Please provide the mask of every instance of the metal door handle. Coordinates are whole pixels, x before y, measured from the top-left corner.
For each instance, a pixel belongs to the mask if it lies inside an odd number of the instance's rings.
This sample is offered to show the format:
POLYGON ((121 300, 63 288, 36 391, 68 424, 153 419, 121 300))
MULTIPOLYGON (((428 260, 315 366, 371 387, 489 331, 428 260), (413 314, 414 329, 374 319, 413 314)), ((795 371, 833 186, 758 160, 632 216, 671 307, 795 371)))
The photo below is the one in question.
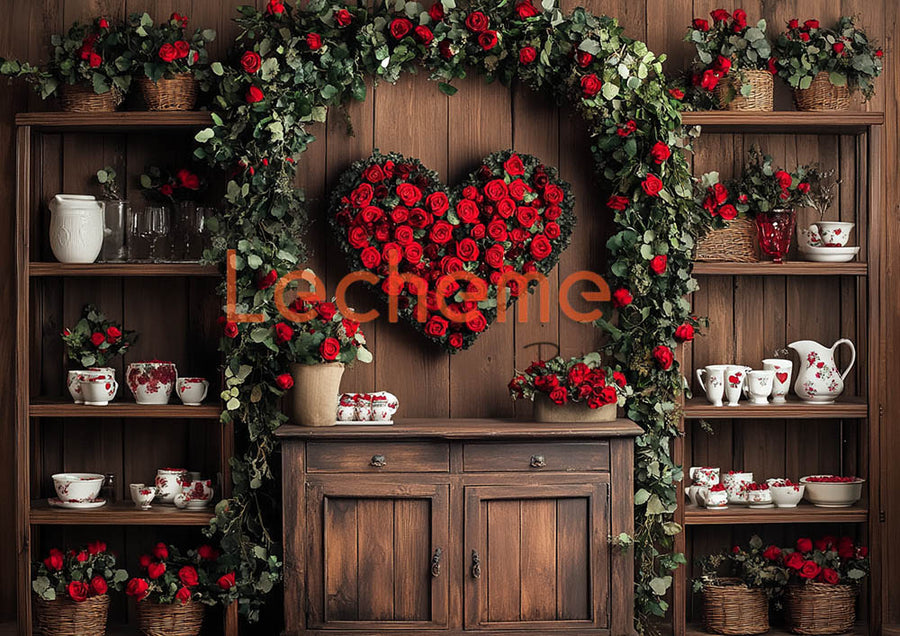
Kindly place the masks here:
POLYGON ((379 454, 377 454, 372 457, 370 461, 370 465, 374 467, 381 468, 386 465, 386 456, 379 454))
POLYGON ((479 579, 481 575, 481 563, 480 558, 476 550, 472 550, 472 559, 471 574, 474 579, 479 579))
POLYGON ((440 577, 441 570, 442 548, 436 547, 431 562, 431 575, 435 578, 440 577))
POLYGON ((533 455, 530 460, 530 466, 533 468, 542 468, 546 466, 545 456, 541 455, 533 455))

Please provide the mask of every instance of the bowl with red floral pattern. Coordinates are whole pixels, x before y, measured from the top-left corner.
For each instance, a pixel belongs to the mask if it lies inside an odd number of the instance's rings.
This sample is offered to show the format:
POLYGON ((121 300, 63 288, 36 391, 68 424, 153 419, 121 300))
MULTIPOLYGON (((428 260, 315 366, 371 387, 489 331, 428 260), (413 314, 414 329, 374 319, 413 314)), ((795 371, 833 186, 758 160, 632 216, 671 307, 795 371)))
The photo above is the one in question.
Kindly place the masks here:
POLYGON ((807 500, 815 506, 824 507, 850 507, 861 498, 862 485, 866 480, 853 476, 821 475, 812 475, 800 478, 800 483, 806 486, 804 495, 807 500))
POLYGON ((177 371, 175 363, 157 360, 130 363, 126 369, 126 382, 138 404, 153 405, 159 405, 168 403, 174 389, 177 376, 177 371))

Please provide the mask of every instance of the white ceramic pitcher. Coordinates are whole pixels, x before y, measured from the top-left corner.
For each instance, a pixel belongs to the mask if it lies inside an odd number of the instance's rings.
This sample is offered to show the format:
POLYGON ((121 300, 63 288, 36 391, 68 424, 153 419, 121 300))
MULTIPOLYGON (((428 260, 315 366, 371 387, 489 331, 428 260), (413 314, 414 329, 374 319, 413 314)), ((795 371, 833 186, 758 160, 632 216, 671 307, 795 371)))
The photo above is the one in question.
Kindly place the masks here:
POLYGON ((104 217, 103 206, 93 196, 58 194, 48 203, 51 212, 50 235, 50 244, 54 255, 61 263, 93 263, 100 254, 104 236, 104 217))
POLYGON ((839 339, 830 348, 814 341, 804 340, 791 343, 787 346, 797 352, 800 358, 800 366, 793 389, 799 398, 805 401, 821 404, 829 404, 834 402, 837 397, 841 395, 844 389, 844 380, 856 361, 856 351, 852 342, 847 339, 839 339), (846 344, 851 349, 851 359, 845 370, 841 372, 837 369, 834 357, 835 349, 842 344, 846 344))

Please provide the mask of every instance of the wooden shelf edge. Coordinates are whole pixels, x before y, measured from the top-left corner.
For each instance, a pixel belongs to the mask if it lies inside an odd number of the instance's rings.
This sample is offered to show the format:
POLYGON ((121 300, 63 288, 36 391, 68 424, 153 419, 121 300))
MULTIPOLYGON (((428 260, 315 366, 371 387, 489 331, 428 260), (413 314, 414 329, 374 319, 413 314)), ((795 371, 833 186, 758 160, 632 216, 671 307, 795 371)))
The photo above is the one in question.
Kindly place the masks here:
POLYGON ((119 525, 142 526, 206 526, 215 515, 213 506, 203 510, 179 510, 173 506, 155 505, 148 511, 139 510, 130 502, 121 502, 90 510, 70 510, 51 507, 45 499, 32 501, 29 516, 30 525, 119 525))
POLYGON ((823 134, 831 134, 847 132, 863 132, 867 127, 884 125, 885 112, 867 111, 816 112, 785 111, 755 112, 707 111, 687 111, 682 113, 682 120, 685 126, 700 126, 713 129, 740 132, 744 129, 761 130, 777 133, 817 132, 823 134))
POLYGON ((45 129, 76 129, 92 130, 100 128, 193 128, 212 124, 210 113, 206 111, 166 112, 136 111, 123 111, 108 113, 79 113, 48 111, 20 113, 16 116, 16 125, 45 129))
POLYGON ((110 263, 70 264, 50 262, 31 262, 26 266, 29 277, 72 277, 76 276, 143 277, 174 277, 181 276, 220 277, 221 274, 217 266, 209 266, 196 263, 110 263))
POLYGON ((868 519, 868 511, 865 507, 855 506, 844 508, 820 508, 807 503, 802 503, 795 508, 750 509, 746 507, 731 506, 724 510, 709 510, 686 504, 684 512, 685 525, 725 525, 811 523, 865 523, 868 519))
POLYGON ((141 405, 131 402, 112 402, 105 406, 88 406, 65 400, 51 400, 37 399, 30 403, 28 413, 30 417, 79 418, 148 418, 171 419, 218 419, 222 411, 221 406, 216 404, 202 405, 197 407, 180 404, 152 405, 141 405))
POLYGON ((695 262, 692 271, 693 275, 772 276, 868 276, 868 262, 832 263, 823 263, 803 261, 791 261, 779 264, 771 262, 747 263, 719 262, 695 262))
POLYGON ((854 397, 843 399, 831 405, 808 404, 796 399, 789 399, 786 404, 752 405, 745 402, 736 407, 717 407, 708 403, 704 397, 689 399, 685 404, 683 412, 685 419, 862 419, 868 417, 868 406, 863 398, 854 397))

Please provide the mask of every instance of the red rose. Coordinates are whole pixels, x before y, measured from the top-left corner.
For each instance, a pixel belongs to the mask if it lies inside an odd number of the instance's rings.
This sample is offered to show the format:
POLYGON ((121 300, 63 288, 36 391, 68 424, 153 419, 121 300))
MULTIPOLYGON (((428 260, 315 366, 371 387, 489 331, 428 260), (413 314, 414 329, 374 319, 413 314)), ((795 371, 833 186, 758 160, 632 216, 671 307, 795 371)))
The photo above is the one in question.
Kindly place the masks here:
POLYGON ((487 227, 487 235, 496 242, 502 242, 507 240, 507 227, 505 223, 499 219, 490 222, 487 227))
POLYGON ((803 553, 808 553, 813 549, 813 545, 811 540, 807 538, 799 538, 796 543, 796 551, 803 553))
POLYGON ((107 593, 108 589, 108 585, 106 581, 102 576, 96 575, 91 580, 90 585, 91 589, 95 595, 99 596, 107 593))
POLYGON ((825 583, 833 585, 837 585, 840 581, 840 577, 838 573, 834 570, 830 568, 824 568, 821 573, 820 580, 825 583))
POLYGON ((617 210, 624 210, 629 206, 630 200, 628 197, 616 195, 612 195, 607 201, 606 204, 610 209, 617 210))
POLYGON ((549 241, 546 236, 542 234, 538 234, 531 240, 530 251, 531 255, 537 260, 543 260, 551 254, 553 249, 549 241))
POLYGON ((553 184, 548 184, 543 193, 543 197, 546 202, 550 204, 558 204, 562 202, 565 195, 563 189, 553 184))
POLYGON ((667 255, 657 255, 651 260, 650 264, 650 268, 653 273, 658 275, 662 275, 666 271, 667 263, 667 255))
POLYGON ((775 171, 775 177, 782 189, 786 189, 790 187, 792 182, 792 178, 790 174, 783 170, 775 171))
POLYGON ((804 22, 804 28, 809 30, 814 29, 818 29, 820 25, 819 20, 811 19, 804 22))
POLYGON ((546 223, 545 222, 544 233, 548 238, 552 240, 557 238, 561 235, 561 231, 560 226, 556 223, 551 221, 546 223))
POLYGON ((799 21, 795 18, 791 19, 788 23, 788 28, 791 29, 797 29, 799 26, 799 21))
POLYGON ((720 22, 725 21, 729 19, 730 15, 726 10, 722 9, 718 9, 711 12, 711 16, 715 22, 720 22))
POLYGON ((166 570, 166 566, 164 562, 156 562, 149 564, 147 569, 149 578, 152 580, 159 578, 166 570))
POLYGON ((92 68, 98 68, 102 63, 102 57, 94 52, 89 55, 89 66, 92 68))
POLYGON ((94 332, 91 337, 90 341, 94 346, 98 347, 106 341, 106 338, 104 334, 100 332, 94 332))
POLYGON ((531 228, 537 220, 538 212, 532 207, 524 206, 517 209, 517 219, 521 226, 525 228, 531 228))
POLYGON ((742 28, 746 27, 747 23, 747 18, 746 11, 742 9, 735 9, 732 16, 737 26, 739 26, 742 28))
POLYGON ((839 544, 837 552, 840 558, 845 559, 849 559, 854 557, 856 551, 852 543, 848 544, 843 543, 839 544))
POLYGON ((874 54, 875 56, 875 57, 879 58, 883 57, 883 50, 881 49, 877 49, 874 54))
POLYGON ((522 0, 516 4, 515 11, 520 20, 524 20, 538 15, 538 11, 532 4, 530 0, 522 0))
POLYGON ((811 39, 810 38, 809 34, 804 32, 805 33, 800 33, 799 37, 802 41, 807 42, 811 39))
POLYGON ((475 223, 479 217, 480 211, 478 207, 474 202, 467 199, 462 199, 457 203, 456 210, 459 219, 465 223, 475 223))
POLYGON ((818 576, 822 568, 812 560, 809 560, 804 563, 800 569, 799 573, 802 578, 813 579, 818 576))
POLYGON ((509 196, 509 189, 505 181, 501 179, 494 179, 486 184, 484 187, 484 193, 487 198, 492 201, 498 201, 509 196))
POLYGON ((409 263, 414 264, 418 263, 421 261, 423 254, 423 247, 417 243, 412 243, 404 247, 404 257, 409 263))
POLYGON ((478 247, 474 240, 470 238, 464 238, 456 244, 456 253, 459 258, 464 261, 474 261, 478 259, 480 252, 478 247))
POLYGON ((720 79, 720 75, 718 71, 711 69, 706 69, 701 76, 700 86, 708 91, 712 91, 718 84, 720 79))
POLYGON ((139 564, 141 568, 145 569, 149 566, 152 561, 151 555, 144 554, 139 557, 139 564))
POLYGON ((600 91, 602 87, 602 82, 594 73, 582 77, 581 82, 580 81, 583 97, 589 99, 595 97, 600 91))
POLYGON ((617 135, 624 138, 628 136, 636 130, 637 128, 636 122, 633 120, 628 120, 622 127, 617 130, 617 135))
POLYGON ((479 333, 485 330, 487 326, 486 319, 480 311, 476 310, 466 317, 466 325, 472 332, 479 333))
POLYGON ((671 155, 671 150, 665 143, 658 141, 651 147, 650 155, 657 164, 661 164, 667 160, 671 155))
POLYGON ((534 62, 537 57, 537 51, 534 47, 530 46, 526 46, 519 50, 519 62, 523 65, 528 65, 534 62))
POLYGON ((436 2, 428 11, 429 16, 433 22, 439 22, 443 20, 445 13, 441 2, 436 2))
POLYGON ((659 346, 655 347, 652 354, 659 366, 664 370, 669 370, 672 366, 674 359, 673 353, 669 347, 660 344, 659 346))
POLYGON ((516 154, 512 154, 503 164, 504 169, 510 176, 515 177, 524 175, 525 169, 521 158, 516 154))
POLYGON ((731 204, 727 204, 720 207, 718 212, 721 217, 726 220, 731 220, 737 217, 738 213, 737 209, 731 204))
POLYGON ((422 197, 421 189, 409 183, 400 183, 395 190, 404 205, 411 207, 415 205, 422 197))
POLYGON ((414 241, 413 229, 407 225, 401 225, 395 228, 394 235, 396 242, 403 246, 408 245, 414 241))
POLYGON ((367 181, 374 184, 382 182, 385 177, 383 170, 378 164, 374 164, 367 167, 362 173, 362 177, 367 181))
POLYGON ((732 64, 731 60, 721 55, 719 55, 716 60, 714 68, 719 71, 721 75, 726 75, 730 71, 732 64))
POLYGON ((203 559, 212 561, 217 559, 220 555, 219 551, 211 546, 207 545, 202 545, 198 550, 198 555, 203 559))
POLYGON ((575 54, 576 63, 579 67, 584 68, 590 65, 593 59, 593 55, 585 51, 579 49, 575 54))
POLYGON ((344 9, 341 9, 335 12, 334 17, 337 24, 341 27, 346 27, 352 22, 353 18, 352 14, 348 10, 344 9))
POLYGON ((363 183, 350 193, 350 201, 353 206, 359 208, 367 206, 371 201, 375 191, 371 185, 367 183, 363 183))
POLYGON ((191 594, 190 590, 186 587, 181 587, 176 594, 175 597, 178 600, 183 604, 187 603, 191 598, 191 594))
POLYGON ((269 0, 267 7, 267 13, 271 15, 281 15, 284 11, 283 0, 269 0))
POLYGON ((798 552, 792 552, 785 558, 784 563, 785 566, 791 569, 798 570, 803 566, 804 562, 802 555, 798 552))
POLYGON ((275 339, 277 343, 286 343, 292 339, 294 331, 290 326, 283 322, 279 322, 274 326, 275 334, 275 339))
POLYGON ((684 92, 676 88, 671 88, 668 92, 674 99, 678 100, 682 100, 684 97, 684 92))
POLYGON ((345 318, 342 321, 342 325, 344 329, 345 334, 347 338, 353 338, 358 330, 359 326, 358 322, 345 318))
POLYGON ((483 223, 476 224, 470 229, 469 234, 472 238, 478 240, 483 239, 486 235, 486 228, 483 223))
POLYGON ((776 561, 781 555, 781 551, 778 547, 774 546, 770 546, 765 549, 763 553, 763 557, 771 561, 776 561))
POLYGON ((496 244, 487 249, 485 256, 485 262, 490 266, 496 269, 499 269, 503 267, 505 256, 505 251, 503 245, 496 244))
POLYGON ((483 13, 479 11, 475 11, 468 15, 465 22, 467 28, 474 33, 480 33, 486 30, 489 25, 489 18, 483 13))
POLYGON ((322 46, 322 40, 321 36, 317 33, 309 33, 306 37, 306 41, 307 45, 310 50, 319 50, 322 46))
POLYGON ((87 598, 90 592, 88 585, 81 581, 71 581, 67 587, 68 596, 75 602, 84 602, 87 598))
POLYGON ((265 97, 263 91, 259 88, 255 86, 250 86, 245 95, 245 99, 247 103, 257 103, 263 101, 265 97))
POLYGON ((263 290, 268 288, 275 284, 278 278, 278 272, 274 269, 270 269, 265 275, 258 279, 257 284, 258 289, 263 290))
POLYGON ((797 188, 802 194, 806 194, 810 192, 811 187, 809 183, 805 182, 802 182, 798 184, 797 188))
POLYGON ((655 175, 650 173, 641 184, 643 191, 649 196, 657 197, 664 187, 662 181, 655 175))
POLYGON ((331 321, 335 315, 337 311, 336 305, 331 302, 321 302, 316 305, 316 312, 321 319, 326 322, 331 321))
POLYGON ((142 600, 145 596, 149 587, 148 583, 145 579, 139 578, 133 578, 126 584, 126 594, 133 597, 138 601, 142 600))
POLYGON ((235 572, 230 572, 218 578, 217 584, 220 588, 224 590, 228 590, 235 586, 235 572))
POLYGON ((437 216, 442 216, 449 208, 449 200, 447 196, 444 192, 435 192, 426 196, 426 204, 431 211, 437 216))
POLYGON ((87 561, 89 557, 86 551, 82 550, 77 553, 76 557, 77 561, 82 563, 87 561))
POLYGON ((705 32, 709 31, 709 24, 707 20, 700 18, 695 18, 692 23, 694 29, 699 30, 705 32))
POLYGON ((158 53, 159 56, 164 62, 169 63, 175 60, 178 56, 178 52, 172 44, 167 43, 162 45, 158 53))
POLYGON ((340 343, 336 338, 330 337, 324 340, 320 346, 319 352, 323 359, 327 361, 334 361, 340 353, 340 343))
POLYGON ((100 18, 98 22, 98 26, 105 29, 110 27, 110 25, 108 21, 104 18, 100 18))
POLYGON ((834 43, 833 47, 832 47, 835 53, 840 54, 842 53, 845 47, 844 43, 839 41, 839 42, 834 43))
MULTIPOLYGON (((96 555, 105 552, 108 546, 102 541, 97 541, 93 542, 88 542, 88 552, 92 555, 96 555)), ((110 329, 114 329, 114 327, 110 327, 110 329)))
POLYGON ((461 333, 452 333, 448 338, 448 343, 454 348, 458 349, 462 347, 464 342, 464 339, 461 333))
POLYGON ((427 46, 431 44, 434 38, 433 33, 427 26, 423 25, 415 26, 414 33, 415 38, 421 45, 427 46))
POLYGON ((190 51, 190 45, 188 42, 181 40, 174 42, 174 47, 177 52, 179 60, 181 58, 187 57, 190 51))
POLYGON ((434 338, 439 338, 445 335, 449 324, 446 319, 438 315, 432 315, 425 324, 424 330, 427 335, 434 338))
POLYGON ((454 57, 456 53, 451 42, 445 39, 439 43, 439 50, 441 57, 448 60, 454 57))
POLYGON ((200 183, 199 177, 186 169, 182 169, 177 172, 176 177, 183 188, 184 187, 193 190, 199 189, 200 183))
POLYGON ((692 341, 694 337, 694 327, 689 324, 682 324, 677 327, 674 333, 675 338, 680 342, 692 341))
POLYGON ((452 237, 453 226, 443 220, 439 220, 434 223, 429 233, 429 237, 432 242, 439 244, 446 244, 452 237))
POLYGON ((43 561, 48 570, 54 571, 58 571, 62 569, 64 565, 64 555, 58 550, 51 550, 50 555, 43 561))
POLYGON ((622 308, 629 305, 633 302, 633 298, 630 292, 627 289, 621 288, 614 291, 612 295, 612 299, 615 306, 619 308, 622 308))
POLYGON ((275 379, 275 382, 279 389, 283 390, 287 390, 293 387, 294 382, 292 376, 287 373, 278 375, 275 379))
POLYGON ((498 41, 497 32, 492 30, 486 30, 478 34, 478 42, 482 49, 486 51, 493 49, 497 45, 498 41))
POLYGON ((414 28, 412 23, 409 19, 405 18, 396 18, 390 23, 389 30, 393 38, 397 40, 401 40, 414 28))
POLYGON ((566 389, 562 387, 556 387, 550 391, 549 396, 550 400, 557 404, 561 405, 566 403, 568 398, 566 389))

